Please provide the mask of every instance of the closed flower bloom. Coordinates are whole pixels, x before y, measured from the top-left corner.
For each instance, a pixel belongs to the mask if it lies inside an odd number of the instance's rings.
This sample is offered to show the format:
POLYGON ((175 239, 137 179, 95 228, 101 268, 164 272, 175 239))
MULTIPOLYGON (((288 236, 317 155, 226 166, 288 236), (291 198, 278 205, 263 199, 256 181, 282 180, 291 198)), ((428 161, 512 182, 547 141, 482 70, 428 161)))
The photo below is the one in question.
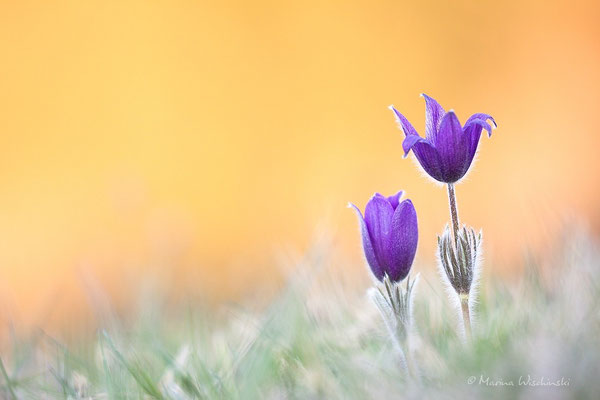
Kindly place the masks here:
POLYGON ((400 281, 408 275, 415 256, 418 239, 417 215, 412 202, 408 199, 399 202, 403 192, 401 191, 392 196, 385 197, 378 193, 373 196, 366 205, 364 218, 358 208, 354 204, 349 204, 357 213, 360 225, 364 251, 368 263, 373 273, 378 280, 382 281, 387 273, 391 281, 396 282, 400 281))
POLYGON ((489 120, 496 126, 494 119, 490 115, 481 113, 473 114, 462 127, 454 111, 447 112, 432 98, 424 94, 426 105, 426 138, 420 137, 415 129, 405 117, 392 106, 389 107, 395 114, 397 120, 405 135, 403 143, 404 157, 412 150, 424 171, 437 181, 448 183, 454 183, 461 179, 467 172, 475 156, 483 128, 491 136, 492 128, 487 121, 489 120))

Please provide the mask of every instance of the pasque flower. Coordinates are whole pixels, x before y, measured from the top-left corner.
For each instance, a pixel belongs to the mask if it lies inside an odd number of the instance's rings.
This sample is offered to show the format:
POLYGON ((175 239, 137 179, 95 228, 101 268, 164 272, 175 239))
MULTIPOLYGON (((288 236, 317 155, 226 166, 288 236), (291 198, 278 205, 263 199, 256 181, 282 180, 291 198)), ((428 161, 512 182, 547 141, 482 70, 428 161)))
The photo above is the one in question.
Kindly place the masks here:
POLYGON ((494 119, 488 114, 477 113, 472 115, 463 127, 453 111, 446 112, 434 99, 422 93, 426 103, 426 134, 425 138, 420 137, 415 129, 407 119, 391 105, 390 108, 395 114, 397 120, 405 135, 403 143, 404 157, 412 150, 424 171, 437 181, 448 183, 454 183, 461 179, 467 172, 474 158, 483 128, 491 136, 492 128, 487 121, 489 120, 496 126, 494 119))
POLYGON ((418 239, 417 215, 412 202, 408 199, 399 202, 403 192, 401 191, 394 195, 386 197, 378 193, 374 194, 366 205, 364 219, 357 206, 349 204, 357 213, 360 225, 364 250, 367 261, 375 277, 380 281, 387 275, 392 282, 398 282, 405 278, 408 274, 415 256, 418 239))

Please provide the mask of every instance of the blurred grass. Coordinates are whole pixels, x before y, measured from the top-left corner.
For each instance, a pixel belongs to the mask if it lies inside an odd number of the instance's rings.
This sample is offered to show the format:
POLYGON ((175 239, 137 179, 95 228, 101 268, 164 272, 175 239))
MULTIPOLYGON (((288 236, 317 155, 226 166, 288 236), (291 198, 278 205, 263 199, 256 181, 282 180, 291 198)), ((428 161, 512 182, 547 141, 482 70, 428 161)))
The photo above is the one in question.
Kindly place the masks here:
POLYGON ((94 341, 69 348, 39 331, 29 338, 13 338, 12 346, 0 357, 0 399, 306 399, 424 398, 428 399, 485 398, 598 398, 600 356, 600 250, 595 240, 581 230, 569 229, 550 253, 528 262, 522 276, 502 281, 485 273, 476 313, 476 337, 470 345, 463 344, 456 332, 458 319, 436 274, 423 275, 416 289, 415 308, 415 331, 412 338, 413 357, 421 373, 420 380, 406 380, 379 315, 362 291, 347 288, 325 267, 328 249, 318 245, 304 257, 303 267, 293 272, 284 290, 268 307, 259 311, 230 306, 217 311, 193 305, 172 309, 160 303, 158 292, 141 301, 137 317, 132 321, 117 318, 109 310, 98 315, 103 325, 94 341), (529 377, 541 383, 562 381, 560 386, 523 384, 529 377))

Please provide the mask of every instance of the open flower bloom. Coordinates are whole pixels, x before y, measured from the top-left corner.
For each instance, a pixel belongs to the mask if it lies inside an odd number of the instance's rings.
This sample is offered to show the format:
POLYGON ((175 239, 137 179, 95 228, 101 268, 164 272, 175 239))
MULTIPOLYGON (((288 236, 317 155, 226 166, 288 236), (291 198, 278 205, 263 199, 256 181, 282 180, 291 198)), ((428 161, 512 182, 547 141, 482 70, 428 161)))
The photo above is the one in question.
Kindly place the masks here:
POLYGON ((415 256, 418 239, 417 215, 412 202, 408 199, 399 202, 403 192, 401 191, 394 195, 385 197, 378 193, 373 196, 366 205, 364 218, 358 208, 354 204, 349 204, 357 213, 359 220, 366 259, 373 273, 378 280, 382 281, 387 273, 392 282, 398 282, 405 278, 408 274, 415 256))
POLYGON ((461 125, 456 115, 453 111, 446 112, 433 98, 423 94, 426 102, 426 137, 422 139, 408 120, 392 106, 389 107, 395 114, 397 120, 405 135, 403 143, 404 157, 412 150, 424 171, 437 181, 448 183, 454 183, 461 179, 467 172, 475 156, 481 134, 484 128, 490 137, 493 129, 487 121, 490 120, 496 128, 495 120, 489 115, 480 113, 474 114, 467 120, 464 126, 461 125))

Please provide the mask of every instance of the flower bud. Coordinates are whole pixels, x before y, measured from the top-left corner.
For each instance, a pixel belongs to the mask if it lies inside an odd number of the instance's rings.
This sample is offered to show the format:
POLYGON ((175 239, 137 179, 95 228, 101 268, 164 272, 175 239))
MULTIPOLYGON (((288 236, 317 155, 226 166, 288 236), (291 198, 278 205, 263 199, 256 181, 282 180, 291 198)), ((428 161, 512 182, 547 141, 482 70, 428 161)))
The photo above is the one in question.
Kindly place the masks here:
POLYGON ((441 267, 447 277, 450 284, 460 297, 469 295, 474 281, 477 277, 478 260, 479 260, 482 238, 481 232, 477 235, 473 229, 464 225, 458 231, 455 239, 447 225, 441 237, 438 237, 438 253, 441 267))
POLYGON ((364 219, 358 207, 352 204, 348 205, 356 211, 360 226, 365 257, 375 277, 381 282, 387 275, 392 282, 400 282, 407 276, 411 268, 416 253, 418 238, 418 230, 417 215, 411 200, 407 199, 400 201, 403 192, 401 191, 394 195, 386 197, 378 193, 374 194, 366 205, 364 219))

